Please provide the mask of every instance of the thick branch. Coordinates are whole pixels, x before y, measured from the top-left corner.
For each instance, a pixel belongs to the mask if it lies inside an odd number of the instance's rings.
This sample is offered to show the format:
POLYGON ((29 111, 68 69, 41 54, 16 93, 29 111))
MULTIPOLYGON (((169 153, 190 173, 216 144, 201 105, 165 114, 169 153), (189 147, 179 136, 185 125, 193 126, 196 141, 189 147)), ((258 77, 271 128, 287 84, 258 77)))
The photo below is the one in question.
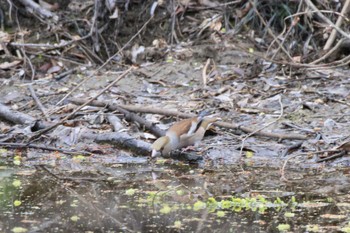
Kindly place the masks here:
MULTIPOLYGON (((107 143, 116 145, 118 148, 130 151, 133 154, 137 156, 150 156, 151 152, 151 145, 147 142, 140 140, 134 138, 128 134, 124 132, 121 133, 117 132, 107 133, 100 134, 90 133, 86 133, 81 137, 91 139, 98 143, 107 143)), ((181 152, 182 151, 173 151, 170 155, 171 158, 179 160, 192 161, 197 161, 202 159, 202 157, 194 154, 181 152)))
POLYGON ((14 124, 27 125, 31 125, 35 124, 38 129, 42 129, 49 126, 50 124, 46 122, 38 120, 29 115, 16 111, 15 111, 4 105, 0 103, 0 119, 1 119, 5 120, 14 124))

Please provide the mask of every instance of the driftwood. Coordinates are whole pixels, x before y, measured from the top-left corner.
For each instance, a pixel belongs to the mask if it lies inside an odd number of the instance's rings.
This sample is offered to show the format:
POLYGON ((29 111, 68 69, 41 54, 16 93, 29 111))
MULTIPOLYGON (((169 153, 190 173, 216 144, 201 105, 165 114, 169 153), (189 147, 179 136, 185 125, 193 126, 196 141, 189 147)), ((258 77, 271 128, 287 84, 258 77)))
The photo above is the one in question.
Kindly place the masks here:
MULTIPOLYGON (((104 107, 108 106, 108 109, 114 111, 120 108, 130 111, 142 113, 148 113, 164 115, 179 117, 184 118, 189 118, 197 116, 193 114, 183 113, 177 111, 162 109, 154 107, 141 106, 131 105, 118 104, 110 103, 106 101, 92 101, 89 105, 100 107, 104 107)), ((237 129, 241 130, 246 133, 254 133, 254 135, 269 137, 281 139, 287 139, 306 140, 308 137, 304 135, 290 133, 286 134, 272 133, 263 131, 255 132, 255 129, 254 129, 237 124, 225 122, 216 122, 215 125, 225 128, 237 130, 237 129)), ((75 104, 80 104, 86 101, 82 100, 84 99, 72 98, 68 100, 75 104)))

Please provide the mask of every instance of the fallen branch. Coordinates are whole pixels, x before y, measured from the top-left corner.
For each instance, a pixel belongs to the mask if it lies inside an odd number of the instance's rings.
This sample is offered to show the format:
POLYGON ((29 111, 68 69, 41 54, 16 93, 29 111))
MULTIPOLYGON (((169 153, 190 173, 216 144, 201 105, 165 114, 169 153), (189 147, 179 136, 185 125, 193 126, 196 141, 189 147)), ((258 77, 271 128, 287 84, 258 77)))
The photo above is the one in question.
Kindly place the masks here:
MULTIPOLYGON (((102 133, 97 134, 93 133, 84 133, 81 138, 92 139, 98 143, 107 143, 116 145, 119 148, 130 152, 136 156, 146 156, 150 157, 151 153, 151 144, 147 142, 140 140, 136 139, 128 134, 124 132, 118 133, 120 132, 114 132, 110 133, 102 133)), ((170 159, 171 158, 179 160, 193 161, 197 161, 202 159, 202 157, 194 154, 189 153, 185 153, 181 151, 172 151, 170 155, 170 159)))
POLYGON ((135 122, 139 123, 142 127, 144 127, 156 136, 160 137, 165 135, 165 134, 164 130, 161 130, 161 129, 150 122, 139 116, 121 107, 117 106, 115 106, 116 109, 123 114, 126 120, 131 122, 135 122))
MULTIPOLYGON (((133 113, 132 113, 124 108, 123 105, 110 104, 100 101, 94 101, 89 105, 100 107, 105 107, 111 111, 116 111, 116 110, 122 113, 127 121, 134 122, 136 122, 156 136, 160 137, 165 135, 165 132, 143 118, 133 113)), ((68 100, 72 103, 80 105, 80 104, 85 103, 83 99, 72 98, 68 100)))
MULTIPOLYGON (((109 109, 114 111, 117 110, 117 106, 130 111, 142 113, 147 113, 164 115, 184 118, 188 118, 195 117, 195 114, 184 113, 172 110, 167 110, 162 108, 158 108, 149 106, 143 106, 129 105, 109 103, 108 101, 93 101, 89 104, 92 106, 103 107, 108 106, 109 109)), ((225 128, 237 130, 237 129, 241 130, 246 133, 254 133, 254 135, 282 139, 287 139, 306 140, 308 137, 304 135, 291 133, 287 134, 272 133, 268 132, 260 131, 256 132, 256 130, 251 128, 242 126, 238 124, 231 123, 225 122, 216 122, 215 125, 225 128)), ((69 101, 76 104, 80 104, 84 101, 82 99, 72 98, 69 101)))
POLYGON ((35 124, 38 129, 42 129, 50 126, 52 124, 39 120, 38 120, 33 117, 23 113, 16 111, 12 110, 11 108, 0 103, 0 119, 1 119, 5 120, 14 124, 27 125, 33 125, 35 124))

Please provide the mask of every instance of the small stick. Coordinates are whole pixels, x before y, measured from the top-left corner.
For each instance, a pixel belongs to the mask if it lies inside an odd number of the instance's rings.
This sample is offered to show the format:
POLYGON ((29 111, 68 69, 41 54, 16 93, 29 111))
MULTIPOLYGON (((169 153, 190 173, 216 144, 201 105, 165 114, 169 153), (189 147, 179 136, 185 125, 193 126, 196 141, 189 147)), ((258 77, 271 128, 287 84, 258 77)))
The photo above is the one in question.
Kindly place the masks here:
POLYGON ((257 9, 255 4, 250 0, 249 2, 253 7, 254 11, 264 25, 267 29, 267 31, 274 39, 274 40, 282 50, 288 57, 292 63, 290 64, 296 63, 293 60, 293 59, 289 53, 279 41, 279 40, 276 36, 272 31, 271 29, 266 22, 257 9))
POLYGON ((285 160, 285 161, 281 169, 281 177, 280 179, 287 182, 289 181, 285 176, 285 168, 287 164, 287 162, 291 159, 301 155, 302 154, 298 154, 291 156, 285 160))
POLYGON ((52 147, 45 145, 30 144, 24 143, 10 143, 0 142, 0 146, 6 148, 31 148, 44 150, 53 151, 57 151, 65 154, 74 155, 93 155, 92 153, 84 151, 79 151, 60 149, 61 148, 52 147))
POLYGON ((334 159, 342 156, 346 154, 348 152, 344 151, 342 151, 340 152, 335 154, 327 157, 318 159, 316 162, 318 163, 334 159))
POLYGON ((208 80, 207 71, 208 67, 210 63, 210 58, 208 58, 204 67, 203 68, 202 72, 203 86, 206 87, 207 85, 207 78, 208 80))
MULTIPOLYGON (((326 50, 328 50, 331 46, 333 43, 335 39, 337 34, 337 30, 334 28, 333 28, 331 33, 323 49, 326 50)), ((350 0, 346 0, 345 4, 344 4, 342 9, 341 14, 344 15, 348 12, 350 3, 350 0)), ((340 27, 343 21, 343 17, 338 17, 338 18, 335 25, 336 27, 340 27)))
POLYGON ((324 60, 336 51, 342 44, 345 40, 343 37, 342 39, 340 39, 336 45, 325 54, 321 57, 316 60, 313 61, 309 64, 316 64, 324 60))
POLYGON ((28 87, 33 99, 40 110, 44 115, 46 121, 50 121, 49 117, 46 111, 46 110, 37 96, 33 88, 32 84, 29 84, 28 87))

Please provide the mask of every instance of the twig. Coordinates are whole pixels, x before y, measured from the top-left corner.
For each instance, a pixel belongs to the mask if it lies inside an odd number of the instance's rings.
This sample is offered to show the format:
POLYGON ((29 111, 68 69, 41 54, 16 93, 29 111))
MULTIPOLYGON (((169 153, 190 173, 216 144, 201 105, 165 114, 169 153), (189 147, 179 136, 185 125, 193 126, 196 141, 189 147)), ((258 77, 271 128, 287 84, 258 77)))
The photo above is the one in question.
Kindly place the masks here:
MULTIPOLYGON (((288 37, 293 28, 297 25, 299 21, 299 17, 293 17, 292 22, 287 32, 282 38, 283 38, 279 45, 279 46, 276 51, 271 58, 272 59, 274 59, 277 54, 281 48, 284 48, 283 45, 288 37)), ((302 4, 302 0, 299 4, 297 12, 299 12, 302 4)), ((277 38, 281 37, 282 33, 284 33, 284 29, 283 32, 279 35, 281 36, 275 37, 277 38)), ((286 18, 284 21, 284 25, 286 25, 285 20, 286 22, 286 18)), ((272 44, 269 46, 270 48, 273 43, 270 43, 272 44)))
POLYGON ((350 64, 350 56, 346 56, 346 57, 340 60, 338 60, 334 62, 329 64, 323 65, 313 66, 315 67, 309 66, 311 67, 306 69, 310 70, 315 70, 328 69, 328 70, 340 67, 345 66, 349 64, 350 64))
POLYGON ((53 129, 62 124, 67 120, 73 116, 80 110, 84 107, 91 103, 91 102, 97 98, 123 78, 134 68, 132 67, 131 67, 127 70, 116 79, 108 85, 106 87, 93 97, 77 108, 75 110, 60 121, 56 123, 51 126, 39 131, 34 135, 30 138, 29 137, 29 142, 37 138, 41 135, 53 129))
POLYGON ((291 123, 287 122, 282 122, 283 125, 293 128, 297 129, 301 131, 303 131, 309 133, 314 133, 312 134, 316 133, 315 130, 314 130, 307 128, 303 128, 291 123))
POLYGON ((242 141, 241 147, 240 149, 239 160, 242 156, 242 154, 245 142, 248 138, 260 131, 266 128, 280 120, 282 117, 284 112, 283 110, 283 106, 281 98, 281 95, 279 95, 280 112, 280 113, 279 117, 275 120, 260 128, 248 134, 242 141))
POLYGON ((203 68, 202 72, 203 86, 206 87, 207 85, 207 81, 208 79, 207 74, 207 70, 210 63, 210 58, 208 58, 204 67, 203 68))
POLYGON ((332 98, 330 98, 328 99, 334 102, 340 103, 350 107, 350 104, 349 103, 345 101, 339 100, 332 98))
POLYGON ((32 84, 29 84, 28 87, 33 99, 40 110, 44 115, 46 121, 50 121, 49 117, 46 111, 46 110, 37 96, 33 88, 32 84))
MULTIPOLYGON (((330 48, 334 41, 336 37, 337 31, 334 27, 323 49, 324 50, 328 50, 330 48)), ((350 0, 346 0, 346 1, 342 9, 341 14, 344 15, 347 13, 348 13, 350 2, 350 0)), ((338 17, 338 18, 335 25, 338 29, 341 25, 343 20, 343 17, 338 17)))
POLYGON ((306 11, 300 12, 295 13, 285 17, 284 20, 288 19, 289 18, 296 17, 294 16, 307 15, 312 14, 317 12, 333 14, 338 15, 338 16, 343 18, 347 21, 349 21, 349 18, 345 15, 338 12, 335 12, 331 10, 322 10, 316 9, 318 10, 313 10, 307 9, 306 11))
POLYGON ((304 143, 302 142, 298 142, 286 148, 281 155, 281 157, 285 157, 289 153, 299 148, 304 143))
POLYGON ((85 40, 91 36, 91 34, 90 33, 85 36, 78 39, 72 39, 72 40, 67 42, 63 42, 57 45, 47 44, 40 44, 24 43, 20 43, 14 42, 8 43, 12 46, 17 47, 31 47, 35 48, 36 47, 43 48, 47 48, 50 50, 57 49, 69 46, 70 45, 79 41, 85 40))
MULTIPOLYGON (((90 103, 90 104, 94 106, 101 107, 110 106, 108 107, 112 110, 117 110, 116 106, 118 106, 126 110, 134 112, 143 113, 149 113, 176 117, 187 118, 195 117, 196 115, 194 114, 178 112, 179 111, 165 109, 163 108, 159 108, 151 106, 144 106, 130 105, 120 104, 110 103, 107 101, 94 101, 90 103)), ((81 104, 84 100, 77 98, 70 98, 69 101, 77 104, 81 104)))
POLYGON ((313 4, 311 0, 305 0, 305 2, 311 9, 315 11, 318 16, 328 24, 334 29, 340 33, 340 34, 349 39, 350 39, 350 35, 349 34, 345 32, 337 26, 325 16, 321 13, 319 9, 313 4))
MULTIPOLYGON (((346 56, 348 57, 342 59, 343 63, 341 64, 332 66, 323 64, 320 65, 310 64, 293 63, 284 61, 271 59, 268 57, 261 55, 257 54, 259 53, 249 54, 255 56, 253 57, 261 58, 267 61, 278 64, 285 65, 290 67, 299 68, 306 68, 309 70, 329 69, 338 67, 346 65, 350 63, 350 56, 346 56)), ((240 53, 241 52, 244 53, 246 49, 238 44, 237 44, 234 46, 241 49, 240 53)), ((337 61, 338 64, 341 61, 337 61)))
POLYGON ((301 155, 302 154, 298 154, 291 156, 286 159, 281 169, 281 177, 280 179, 287 182, 289 181, 285 176, 285 168, 289 160, 296 157, 301 155))
MULTIPOLYGON (((287 159, 285 161, 281 169, 281 180, 286 181, 288 181, 287 177, 286 179, 285 176, 285 168, 289 160, 296 157, 306 155, 318 154, 330 152, 335 152, 338 150, 324 150, 320 151, 304 153, 301 153, 291 156, 287 159)), ((341 151, 341 152, 331 156, 325 158, 319 159, 316 161, 317 163, 325 161, 339 157, 344 155, 345 153, 346 155, 346 151, 341 151)))
POLYGON ((0 118, 1 120, 5 120, 11 122, 15 124, 22 124, 20 125, 28 124, 26 125, 34 124, 35 122, 39 124, 39 128, 40 127, 44 128, 48 126, 48 124, 41 121, 37 121, 34 117, 31 116, 18 111, 15 111, 11 109, 7 106, 0 103, 0 118))
MULTIPOLYGON (((45 118, 46 121, 50 121, 45 109, 41 102, 37 96, 31 82, 28 86, 30 92, 35 102, 39 109, 43 114, 45 118)), ((31 69, 32 74, 31 76, 31 80, 33 83, 35 76, 35 70, 31 61, 27 55, 25 49, 23 48, 21 48, 22 53, 26 60, 28 62, 31 69)), ((23 36, 22 39, 23 41, 23 36)))
POLYGON ((332 54, 337 50, 339 49, 339 48, 345 40, 343 37, 342 39, 340 39, 336 45, 325 54, 321 57, 316 60, 315 60, 312 62, 308 64, 316 64, 324 60, 332 54))
POLYGON ((84 151, 78 151, 62 149, 45 145, 30 144, 22 143, 8 143, 0 142, 0 146, 6 148, 32 148, 44 150, 53 151, 57 151, 65 154, 74 155, 93 155, 92 153, 84 151))
POLYGON ((172 7, 171 12, 172 10, 171 17, 171 34, 170 43, 172 47, 173 45, 174 40, 173 42, 174 38, 178 44, 178 41, 177 36, 175 31, 176 17, 176 11, 175 0, 171 0, 170 3, 172 7))
POLYGON ((283 46, 279 41, 277 37, 276 37, 272 31, 268 26, 264 19, 261 15, 257 9, 255 4, 250 0, 250 5, 251 3, 253 7, 255 12, 261 21, 267 29, 267 31, 274 39, 274 41, 276 41, 278 45, 282 50, 288 57, 290 60, 290 61, 294 63, 293 59, 290 55, 289 53, 283 46))
MULTIPOLYGON (((112 111, 116 111, 116 110, 123 114, 124 114, 124 116, 127 121, 136 122, 140 124, 140 125, 144 127, 156 136, 160 137, 165 135, 165 132, 159 128, 143 118, 135 114, 124 108, 123 109, 123 105, 111 104, 99 101, 94 101, 90 103, 90 105, 95 106, 101 107, 105 107, 110 110, 112 111)), ((68 100, 75 104, 82 104, 85 102, 81 99, 72 98, 68 100)))
POLYGON ((38 47, 39 48, 43 48, 56 49, 64 47, 72 43, 68 42, 64 42, 61 44, 56 45, 48 44, 41 44, 25 43, 11 42, 10 45, 16 47, 29 47, 34 48, 38 47))
POLYGON ((342 151, 340 152, 335 154, 324 158, 318 159, 316 162, 318 163, 334 159, 342 156, 346 154, 348 152, 344 151, 342 151))
POLYGON ((159 128, 143 118, 122 108, 123 107, 115 106, 120 113, 124 114, 126 120, 129 121, 136 122, 143 126, 153 134, 158 137, 164 136, 165 134, 165 132, 159 128))
POLYGON ((54 75, 54 79, 58 81, 67 76, 71 74, 72 74, 78 70, 79 70, 79 67, 74 67, 76 68, 71 69, 56 75, 54 75))

